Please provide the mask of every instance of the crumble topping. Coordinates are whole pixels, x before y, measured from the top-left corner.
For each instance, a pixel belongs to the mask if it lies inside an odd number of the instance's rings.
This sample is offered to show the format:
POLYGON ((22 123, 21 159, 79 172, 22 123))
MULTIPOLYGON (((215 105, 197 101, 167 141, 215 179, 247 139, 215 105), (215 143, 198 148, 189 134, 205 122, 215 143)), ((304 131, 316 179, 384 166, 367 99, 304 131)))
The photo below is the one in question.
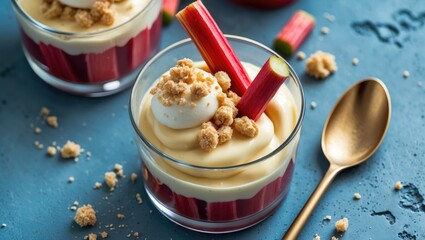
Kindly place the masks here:
POLYGON ((88 235, 88 240, 97 240, 97 234, 91 233, 88 235))
POLYGON ((113 172, 106 172, 105 175, 105 182, 110 189, 113 190, 115 187, 118 180, 117 181, 116 174, 113 172))
POLYGON ((74 219, 75 222, 82 227, 88 226, 88 225, 92 226, 95 225, 96 221, 96 213, 90 204, 86 205, 81 206, 83 207, 78 208, 75 216, 74 219))
POLYGON ((339 220, 335 223, 335 228, 337 232, 344 232, 348 229, 349 223, 349 222, 347 218, 343 218, 339 220))
POLYGON ((58 120, 56 116, 48 116, 46 120, 47 120, 47 124, 55 128, 59 127, 58 126, 58 120))
POLYGON ((199 133, 198 134, 198 140, 201 148, 206 151, 211 151, 216 148, 219 142, 218 132, 217 131, 213 123, 211 122, 206 122, 201 125, 201 129, 199 133))
POLYGON ((328 77, 329 75, 337 70, 336 61, 335 63, 335 58, 332 54, 320 51, 317 51, 317 52, 313 54, 307 59, 306 66, 306 73, 311 76, 315 78, 322 79, 328 77))
POLYGON ((227 73, 223 71, 220 71, 214 74, 214 75, 216 78, 218 83, 221 87, 223 91, 228 91, 231 85, 231 80, 227 73))
POLYGON ((115 164, 114 167, 114 171, 115 171, 117 176, 119 177, 123 177, 124 176, 123 169, 122 165, 120 164, 115 164))
POLYGON ((48 156, 52 156, 50 157, 54 156, 57 152, 56 148, 52 146, 50 146, 47 148, 47 152, 48 156))
POLYGON ((110 26, 115 22, 115 14, 114 3, 124 1, 122 0, 98 0, 94 2, 90 9, 82 9, 64 5, 59 2, 59 0, 44 0, 41 5, 41 11, 46 19, 54 19, 59 18, 62 20, 71 21, 75 21, 81 26, 85 28, 90 28, 94 24, 98 22, 103 25, 110 26))
POLYGON ((66 144, 62 147, 61 152, 62 159, 63 158, 77 158, 80 154, 82 149, 81 149, 80 145, 77 144, 73 142, 68 140, 66 144))
POLYGON ((258 127, 255 122, 255 121, 245 116, 244 116, 240 118, 236 118, 234 124, 235 130, 244 135, 250 137, 256 137, 254 136, 258 135, 258 127))
POLYGON ((108 233, 104 231, 105 232, 100 233, 100 234, 103 239, 108 237, 108 233))

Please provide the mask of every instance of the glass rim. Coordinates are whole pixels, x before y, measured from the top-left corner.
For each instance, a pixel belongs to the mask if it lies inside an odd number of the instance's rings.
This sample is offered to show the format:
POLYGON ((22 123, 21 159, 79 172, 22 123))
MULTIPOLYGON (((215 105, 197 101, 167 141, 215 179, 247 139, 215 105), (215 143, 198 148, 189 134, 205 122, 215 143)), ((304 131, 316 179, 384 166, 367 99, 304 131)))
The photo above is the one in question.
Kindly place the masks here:
POLYGON ((25 20, 29 22, 40 30, 45 31, 50 33, 62 35, 70 37, 87 37, 96 36, 101 34, 110 32, 123 26, 131 22, 139 16, 149 11, 158 0, 150 0, 148 4, 135 15, 133 17, 122 23, 113 27, 98 31, 82 33, 68 32, 55 29, 41 23, 33 18, 28 14, 24 11, 18 3, 19 0, 11 0, 14 8, 19 14, 23 16, 25 20))
POLYGON ((131 91, 129 102, 129 109, 130 119, 133 127, 136 132, 138 138, 143 141, 146 146, 163 158, 168 160, 181 166, 201 170, 234 170, 236 169, 250 166, 266 160, 275 155, 288 146, 300 131, 305 112, 305 98, 303 89, 300 81, 294 70, 284 58, 268 47, 254 40, 239 36, 227 34, 225 34, 226 39, 252 44, 263 49, 284 60, 287 64, 290 70, 290 75, 296 84, 299 90, 301 98, 301 107, 298 119, 291 133, 277 148, 265 155, 252 161, 245 163, 236 165, 221 167, 212 167, 190 164, 175 158, 161 151, 148 140, 140 131, 132 113, 132 100, 135 93, 135 89, 143 74, 150 65, 167 52, 177 47, 189 44, 193 41, 189 38, 184 39, 170 45, 159 52, 146 63, 138 75, 131 91))

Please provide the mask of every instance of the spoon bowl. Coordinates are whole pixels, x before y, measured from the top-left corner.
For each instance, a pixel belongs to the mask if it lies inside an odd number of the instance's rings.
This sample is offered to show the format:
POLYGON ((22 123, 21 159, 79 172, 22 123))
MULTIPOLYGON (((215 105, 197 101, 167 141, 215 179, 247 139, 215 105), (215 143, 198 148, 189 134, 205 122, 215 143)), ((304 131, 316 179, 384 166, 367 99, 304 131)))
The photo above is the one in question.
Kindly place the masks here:
POLYGON ((325 155, 330 162, 339 166, 350 167, 365 161, 377 150, 383 140, 389 125, 391 113, 390 97, 387 89, 381 80, 374 78, 369 78, 358 82, 346 91, 333 108, 324 126, 322 137, 322 149, 325 155))
POLYGON ((295 240, 301 231, 317 204, 336 175, 343 169, 357 165, 367 160, 378 148, 382 142, 389 126, 391 114, 391 103, 389 93, 384 83, 380 80, 376 78, 368 78, 358 82, 348 89, 337 102, 333 108, 324 126, 321 143, 323 152, 330 163, 329 168, 321 181, 282 239, 285 240, 295 240))

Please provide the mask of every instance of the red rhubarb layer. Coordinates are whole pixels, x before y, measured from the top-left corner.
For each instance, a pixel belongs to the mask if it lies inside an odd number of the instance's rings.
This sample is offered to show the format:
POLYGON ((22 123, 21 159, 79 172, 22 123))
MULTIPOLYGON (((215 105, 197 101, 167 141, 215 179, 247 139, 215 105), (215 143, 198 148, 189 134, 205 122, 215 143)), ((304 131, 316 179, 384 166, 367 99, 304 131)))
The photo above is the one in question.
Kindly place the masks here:
POLYGON ((159 202, 172 211, 190 219, 209 221, 213 222, 230 221, 246 218, 261 212, 271 206, 277 201, 281 201, 287 193, 289 189, 290 180, 292 176, 294 164, 291 159, 284 174, 265 186, 252 197, 247 199, 236 199, 232 201, 220 202, 210 202, 203 200, 189 197, 175 193, 170 187, 162 183, 143 165, 143 169, 146 186, 150 192, 154 195, 159 202))
POLYGON ((159 15, 151 27, 147 27, 134 37, 129 40, 124 46, 118 46, 110 48, 101 53, 87 53, 76 55, 72 55, 54 46, 42 43, 44 42, 37 43, 30 38, 24 31, 21 31, 24 45, 28 53, 40 64, 44 65, 50 74, 65 81, 84 84, 91 83, 100 83, 119 79, 126 76, 146 62, 149 57, 155 52, 158 47, 161 33, 161 15, 159 15))

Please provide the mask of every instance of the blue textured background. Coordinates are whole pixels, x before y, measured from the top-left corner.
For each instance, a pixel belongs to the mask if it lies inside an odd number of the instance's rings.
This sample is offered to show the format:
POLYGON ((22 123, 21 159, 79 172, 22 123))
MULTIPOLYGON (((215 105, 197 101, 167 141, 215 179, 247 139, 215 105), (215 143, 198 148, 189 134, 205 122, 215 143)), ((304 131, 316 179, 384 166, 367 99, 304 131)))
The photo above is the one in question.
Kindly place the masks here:
MULTIPOLYGON (((133 185, 128 178, 131 172, 140 172, 140 164, 133 138, 127 108, 129 90, 110 97, 95 99, 72 96, 52 88, 40 80, 30 68, 23 55, 17 23, 9 1, 3 0, 0 4, 0 221, 8 226, 0 229, 0 239, 81 239, 89 233, 107 231, 110 235, 107 239, 124 239, 132 231, 138 231, 143 239, 280 239, 323 175, 328 165, 320 149, 320 138, 323 125, 334 102, 354 82, 368 76, 378 77, 386 83, 392 97, 393 115, 387 136, 378 152, 366 163, 343 172, 337 177, 311 217, 299 239, 311 239, 317 233, 327 240, 334 234, 334 221, 342 217, 349 217, 350 228, 341 239, 425 239, 425 176, 425 149, 425 89, 421 82, 425 80, 425 52, 423 44, 425 39, 425 3, 419 0, 361 1, 298 1, 288 7, 270 11, 261 11, 235 5, 223 0, 204 1, 224 32, 248 37, 270 46, 275 35, 297 9, 303 9, 316 16, 317 26, 300 49, 309 54, 320 49, 336 55, 338 71, 327 80, 314 80, 304 74, 304 62, 292 58, 288 60, 299 75, 305 91, 307 106, 314 100, 318 105, 316 109, 307 108, 291 189, 283 205, 267 220, 249 229, 231 234, 211 235, 192 232, 170 222, 157 211, 149 201, 140 181, 133 185), (56 157, 50 158, 45 155, 45 149, 37 150, 32 143, 37 140, 46 146, 54 140, 61 145, 68 139, 74 140, 93 154, 89 161, 83 154, 78 163, 56 157), (81 228, 73 222, 74 213, 68 209, 74 201, 93 205, 98 212, 98 222, 94 228, 81 228), (104 172, 111 170, 115 163, 121 163, 128 177, 120 181, 116 190, 110 194, 106 189, 92 190, 93 183, 103 180, 104 172), (44 125, 38 115, 41 106, 47 106, 59 119, 59 129, 53 129, 44 125), (394 183, 399 180, 409 187, 399 192, 393 190, 394 183), (138 206, 134 195, 140 191, 145 202, 138 206), (36 135, 30 127, 31 123, 42 128, 42 134, 36 135), (335 15, 336 20, 330 23, 323 16, 325 12, 335 15), (331 28, 328 36, 321 35, 320 30, 324 26, 331 28), (353 200, 353 192, 359 192, 363 197, 357 201, 353 200), (361 61, 357 66, 352 66, 351 61, 355 56, 361 61), (126 217, 123 221, 116 218, 117 213, 124 213, 126 217), (115 225, 115 231, 106 230, 105 225, 115 225), (332 221, 323 221, 324 215, 332 215, 332 221), (407 69, 412 76, 405 78, 401 75, 407 69), (76 177, 73 184, 67 182, 70 175, 76 177), (353 28, 354 22, 363 23, 359 28, 353 28), (373 215, 375 211, 385 215, 373 215)), ((161 48, 187 37, 178 22, 175 21, 162 32, 161 48)), ((189 2, 183 0, 181 7, 189 2)))

